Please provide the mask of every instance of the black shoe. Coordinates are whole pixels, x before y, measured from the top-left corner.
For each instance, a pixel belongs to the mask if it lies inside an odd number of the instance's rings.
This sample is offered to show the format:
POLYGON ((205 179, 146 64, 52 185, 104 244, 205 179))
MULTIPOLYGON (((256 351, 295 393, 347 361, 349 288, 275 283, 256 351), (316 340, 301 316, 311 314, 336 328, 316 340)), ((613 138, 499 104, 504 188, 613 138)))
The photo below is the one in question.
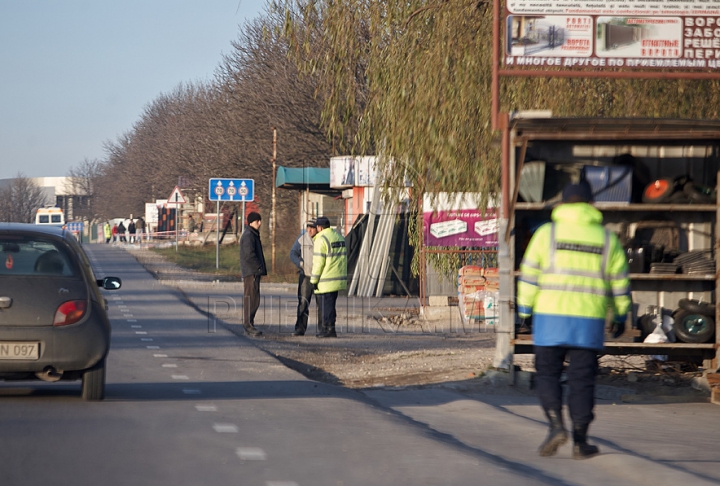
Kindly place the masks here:
POLYGON ((337 338, 336 330, 332 329, 334 330, 326 330, 322 332, 317 333, 316 336, 318 338, 337 338))
POLYGON ((550 423, 550 430, 547 437, 538 450, 539 456, 552 456, 556 454, 559 447, 565 444, 568 440, 568 434, 563 423, 561 411, 550 410, 545 412, 550 423))
POLYGON ((573 459, 584 459, 592 457, 599 453, 599 447, 587 443, 587 435, 588 425, 583 426, 575 426, 573 429, 573 438, 574 442, 573 451, 573 459))
POLYGON ((246 326, 245 329, 246 334, 250 336, 260 336, 263 334, 262 331, 258 330, 258 329, 251 325, 252 326, 246 326))
POLYGON ((292 334, 292 336, 303 336, 305 335, 305 331, 297 330, 295 330, 292 334))

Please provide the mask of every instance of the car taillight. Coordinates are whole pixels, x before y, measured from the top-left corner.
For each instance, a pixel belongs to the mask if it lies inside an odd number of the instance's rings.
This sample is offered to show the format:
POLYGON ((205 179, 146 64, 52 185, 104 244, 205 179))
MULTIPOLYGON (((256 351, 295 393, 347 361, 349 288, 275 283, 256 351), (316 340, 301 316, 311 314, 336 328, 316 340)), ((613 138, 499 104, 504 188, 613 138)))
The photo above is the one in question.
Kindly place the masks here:
POLYGON ((83 300, 74 300, 65 302, 58 307, 54 317, 53 326, 61 326, 75 323, 82 319, 87 309, 87 302, 83 300))

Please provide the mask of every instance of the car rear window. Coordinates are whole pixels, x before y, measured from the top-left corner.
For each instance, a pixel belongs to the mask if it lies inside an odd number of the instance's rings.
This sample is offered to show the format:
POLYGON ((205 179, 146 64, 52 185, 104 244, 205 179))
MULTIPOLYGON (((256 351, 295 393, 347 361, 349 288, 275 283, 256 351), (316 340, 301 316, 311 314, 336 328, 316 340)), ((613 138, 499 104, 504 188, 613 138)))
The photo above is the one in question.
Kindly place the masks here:
POLYGON ((76 275, 76 265, 71 264, 72 260, 67 250, 61 245, 52 240, 34 237, 0 235, 0 276, 60 276, 71 277, 76 275))

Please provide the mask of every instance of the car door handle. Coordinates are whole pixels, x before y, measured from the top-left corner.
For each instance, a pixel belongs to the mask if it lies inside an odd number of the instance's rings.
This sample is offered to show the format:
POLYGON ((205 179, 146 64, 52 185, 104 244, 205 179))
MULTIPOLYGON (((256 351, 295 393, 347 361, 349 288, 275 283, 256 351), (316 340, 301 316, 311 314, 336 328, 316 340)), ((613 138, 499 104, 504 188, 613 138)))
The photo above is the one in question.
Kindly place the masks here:
POLYGON ((12 304, 12 299, 11 297, 3 296, 4 297, 0 297, 0 308, 4 309, 5 308, 9 308, 12 304))

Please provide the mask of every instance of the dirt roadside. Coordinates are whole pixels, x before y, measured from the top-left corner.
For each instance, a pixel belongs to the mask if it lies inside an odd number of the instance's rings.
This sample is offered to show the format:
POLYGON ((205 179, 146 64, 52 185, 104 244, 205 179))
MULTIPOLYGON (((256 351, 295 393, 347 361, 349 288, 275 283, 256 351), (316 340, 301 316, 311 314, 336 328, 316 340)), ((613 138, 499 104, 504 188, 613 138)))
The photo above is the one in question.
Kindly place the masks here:
MULTIPOLYGON (((493 329, 470 332, 423 332, 423 323, 405 311, 402 315, 389 309, 384 320, 368 315, 360 325, 366 332, 341 332, 338 339, 317 339, 311 326, 306 336, 294 337, 288 332, 275 332, 272 326, 257 325, 264 331, 264 337, 252 339, 253 344, 276 357, 287 366, 315 380, 337 384, 351 388, 426 386, 447 386, 467 392, 492 392, 500 387, 507 393, 532 394, 531 381, 534 368, 532 355, 516 355, 514 363, 518 372, 519 386, 499 386, 498 373, 491 369, 496 345, 493 329)), ((639 401, 648 397, 685 401, 706 400, 710 393, 702 388, 702 372, 681 363, 651 363, 648 356, 605 356, 600 359, 601 373, 598 380, 601 393, 623 401, 639 401)), ((161 282, 182 290, 192 281, 196 285, 210 285, 214 277, 190 271, 168 262, 160 255, 146 248, 136 246, 126 248, 141 264, 161 282)), ((244 334, 238 318, 224 316, 223 321, 229 329, 238 334, 244 334)), ((296 292, 288 285, 286 292, 291 296, 296 292)), ((242 286, 236 283, 232 288, 236 293, 242 286)))

